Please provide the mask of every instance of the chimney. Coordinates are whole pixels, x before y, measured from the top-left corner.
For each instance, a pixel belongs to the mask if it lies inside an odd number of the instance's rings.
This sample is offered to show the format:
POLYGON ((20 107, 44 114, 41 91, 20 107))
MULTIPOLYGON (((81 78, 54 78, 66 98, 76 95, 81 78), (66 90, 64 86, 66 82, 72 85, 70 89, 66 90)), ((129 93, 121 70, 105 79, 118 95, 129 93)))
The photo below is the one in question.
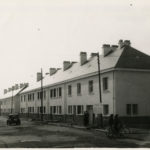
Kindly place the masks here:
POLYGON ((24 87, 28 87, 29 85, 29 83, 24 83, 24 87))
POLYGON ((55 68, 50 68, 49 72, 50 70, 50 76, 56 73, 57 71, 57 69, 55 68))
POLYGON ((120 39, 118 43, 120 49, 121 48, 124 46, 124 43, 122 39, 120 39))
POLYGON ((130 46, 131 45, 130 40, 125 40, 124 43, 124 45, 130 46))
POLYGON ((42 75, 39 71, 37 74, 37 82, 41 80, 42 79, 42 75))
POLYGON ((7 89, 4 89, 4 94, 8 93, 7 92, 7 89))
POLYGON ((112 51, 110 45, 108 44, 103 44, 103 52, 104 58, 106 56, 112 51))
POLYGON ((97 56, 99 54, 97 53, 91 53, 91 57, 97 56))
POLYGON ((24 84, 22 83, 20 83, 20 88, 23 88, 24 84))
POLYGON ((64 61, 63 64, 63 69, 64 71, 68 69, 70 65, 70 61, 64 61))
POLYGON ((17 84, 15 84, 15 90, 19 89, 19 85, 17 84))
POLYGON ((118 47, 118 45, 112 45, 111 48, 111 50, 115 51, 118 47))
POLYGON ((87 61, 87 53, 85 52, 80 52, 80 65, 82 65, 86 63, 87 61))
POLYGON ((12 88, 8 88, 8 92, 12 91, 12 88))

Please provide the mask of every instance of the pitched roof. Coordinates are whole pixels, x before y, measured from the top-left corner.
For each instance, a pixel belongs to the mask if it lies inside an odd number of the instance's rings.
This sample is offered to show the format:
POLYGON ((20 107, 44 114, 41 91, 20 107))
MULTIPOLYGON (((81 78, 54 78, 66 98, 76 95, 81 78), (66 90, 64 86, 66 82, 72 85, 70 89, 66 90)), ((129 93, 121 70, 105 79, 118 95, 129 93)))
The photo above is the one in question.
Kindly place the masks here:
POLYGON ((13 91, 13 94, 12 91, 8 92, 7 93, 2 95, 0 98, 0 100, 12 97, 13 95, 13 97, 20 93, 26 88, 28 87, 26 86, 25 86, 21 88, 13 91))
MULTIPOLYGON (((118 48, 112 51, 108 55, 104 57, 102 54, 100 57, 100 67, 101 71, 106 70, 112 68, 119 68, 146 69, 150 69, 150 56, 147 55, 127 45, 121 48, 118 48)), ((50 75, 46 75, 43 80, 43 86, 51 86, 54 84, 58 84, 61 82, 65 82, 72 79, 79 77, 80 77, 94 73, 98 71, 97 55, 92 57, 90 57, 90 58, 84 65, 80 65, 80 62, 72 64, 73 65, 66 70, 64 72, 63 69, 58 70, 56 73, 51 76, 50 75)), ((22 93, 31 91, 35 89, 40 89, 41 85, 41 83, 39 82, 29 83, 30 86, 23 91, 22 93)))
POLYGON ((115 67, 116 68, 123 68, 138 69, 150 69, 150 56, 143 53, 129 46, 125 46, 123 51, 115 67))
MULTIPOLYGON (((79 77, 93 73, 98 71, 98 69, 97 56, 92 56, 94 57, 90 57, 90 59, 84 65, 80 65, 80 62, 76 63, 75 63, 68 69, 64 71, 63 70, 63 69, 58 70, 56 73, 51 76, 47 74, 43 80, 43 86, 46 86, 55 84, 72 79, 78 77, 79 77)), ((100 66, 101 71, 107 69, 115 67, 116 64, 122 52, 122 50, 120 49, 116 49, 106 57, 105 58, 102 54, 100 57, 100 66)), ((40 82, 37 82, 33 83, 29 83, 30 86, 23 91, 22 93, 30 91, 34 89, 40 89, 41 84, 40 82)))

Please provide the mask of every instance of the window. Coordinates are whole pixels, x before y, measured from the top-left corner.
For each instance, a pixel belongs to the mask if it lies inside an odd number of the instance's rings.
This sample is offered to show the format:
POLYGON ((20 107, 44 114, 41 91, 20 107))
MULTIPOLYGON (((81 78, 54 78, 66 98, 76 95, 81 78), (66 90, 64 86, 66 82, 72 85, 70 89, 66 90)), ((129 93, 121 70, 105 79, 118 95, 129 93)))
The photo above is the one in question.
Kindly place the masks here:
POLYGON ((138 113, 138 104, 127 104, 126 107, 126 111, 127 115, 137 115, 138 113))
POLYGON ((62 90, 60 86, 59 88, 59 97, 63 96, 62 95, 62 90))
POLYGON ((133 115, 137 115, 138 113, 138 105, 137 104, 133 104, 132 107, 132 111, 133 115))
POLYGON ((56 114, 56 106, 53 106, 53 114, 56 114))
POLYGON ((103 78, 103 90, 108 90, 108 77, 104 77, 106 78, 103 78))
POLYGON ((127 104, 126 107, 126 111, 127 115, 131 115, 131 104, 127 104))
POLYGON ((37 99, 40 99, 39 92, 37 92, 37 99))
POLYGON ((34 92, 32 95, 33 100, 34 102, 34 92))
POLYGON ((77 112, 76 111, 76 106, 74 104, 73 109, 73 113, 75 116, 77 112))
POLYGON ((68 96, 71 96, 72 94, 72 86, 70 85, 68 85, 68 96))
POLYGON ((54 107, 50 106, 50 114, 54 113, 53 112, 53 109, 52 108, 54 107))
POLYGON ((72 106, 69 105, 68 108, 68 114, 72 114, 72 106))
POLYGON ((83 114, 83 106, 82 105, 78 105, 77 108, 77 114, 83 114))
POLYGON ((56 89, 54 89, 54 97, 56 97, 56 89))
POLYGON ((89 83, 89 93, 93 93, 93 80, 90 80, 89 83))
POLYGON ((43 91, 43 99, 46 99, 46 91, 43 91))
POLYGON ((21 95, 20 99, 21 97, 20 101, 21 100, 22 103, 22 97, 21 95))
POLYGON ((61 106, 59 106, 59 112, 57 113, 61 114, 62 112, 61 106))
POLYGON ((109 113, 109 105, 103 105, 103 113, 104 115, 108 115, 109 113))
POLYGON ((50 93, 50 98, 54 97, 53 96, 53 90, 51 88, 50 93))
POLYGON ((81 83, 77 83, 77 95, 81 95, 81 83))

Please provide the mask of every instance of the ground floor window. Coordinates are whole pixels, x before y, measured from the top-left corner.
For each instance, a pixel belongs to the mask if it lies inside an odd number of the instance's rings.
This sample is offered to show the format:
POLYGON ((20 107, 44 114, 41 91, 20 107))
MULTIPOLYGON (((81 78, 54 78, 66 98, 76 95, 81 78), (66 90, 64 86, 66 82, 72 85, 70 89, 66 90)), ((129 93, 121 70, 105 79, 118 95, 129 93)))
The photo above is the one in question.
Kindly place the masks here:
POLYGON ((70 104, 68 107, 68 114, 72 114, 73 113, 72 106, 70 104))
POLYGON ((80 115, 83 114, 83 105, 69 105, 68 108, 68 114, 80 115))
POLYGON ((103 107, 103 113, 104 115, 108 115, 109 113, 109 105, 108 104, 104 104, 103 107))
POLYGON ((138 104, 126 104, 126 114, 129 115, 137 115, 138 113, 138 104))
POLYGON ((77 114, 80 115, 78 114, 83 114, 83 105, 78 105, 77 108, 77 114))
POLYGON ((50 114, 62 114, 62 107, 60 106, 50 106, 50 114))
POLYGON ((28 113, 34 113, 34 107, 28 107, 28 113))

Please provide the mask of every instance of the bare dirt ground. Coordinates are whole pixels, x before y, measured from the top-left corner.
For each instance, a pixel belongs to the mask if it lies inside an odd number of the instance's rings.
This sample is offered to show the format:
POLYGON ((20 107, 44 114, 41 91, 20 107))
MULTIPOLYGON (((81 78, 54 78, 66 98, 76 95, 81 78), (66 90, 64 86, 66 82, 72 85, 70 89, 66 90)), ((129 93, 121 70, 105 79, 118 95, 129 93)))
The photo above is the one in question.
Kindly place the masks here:
POLYGON ((106 147, 124 148, 143 147, 150 147, 150 142, 146 142, 150 139, 149 133, 148 135, 142 135, 140 139, 139 136, 135 135, 135 138, 133 134, 130 138, 116 139, 110 139, 106 137, 105 133, 96 131, 94 130, 80 129, 69 127, 65 127, 57 125, 40 124, 22 119, 22 125, 20 126, 7 126, 6 123, 6 118, 0 116, 0 148, 72 148, 76 147, 75 148, 106 147))

